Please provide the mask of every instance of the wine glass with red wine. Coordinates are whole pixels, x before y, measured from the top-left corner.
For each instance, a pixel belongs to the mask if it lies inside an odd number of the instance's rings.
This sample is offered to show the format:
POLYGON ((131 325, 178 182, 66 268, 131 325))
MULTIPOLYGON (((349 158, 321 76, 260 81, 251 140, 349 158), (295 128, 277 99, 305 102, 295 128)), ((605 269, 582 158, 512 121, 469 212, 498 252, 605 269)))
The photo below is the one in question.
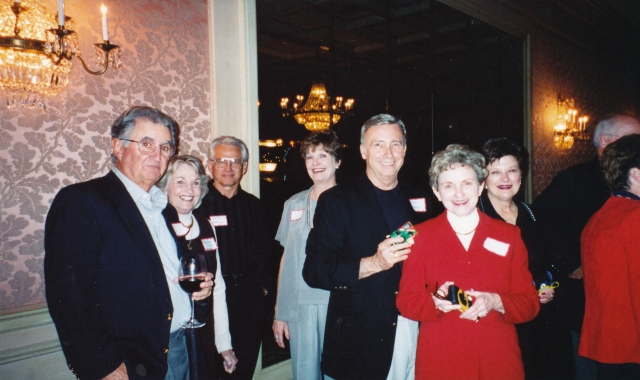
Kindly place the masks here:
MULTIPOLYGON (((207 270, 205 258, 201 255, 185 255, 180 259, 179 278, 179 283, 182 289, 191 295, 193 293, 201 290, 200 285, 205 279, 207 270)), ((187 329, 199 328, 205 325, 205 323, 197 321, 194 316, 194 301, 190 295, 191 303, 191 318, 187 323, 183 323, 180 327, 187 329)))

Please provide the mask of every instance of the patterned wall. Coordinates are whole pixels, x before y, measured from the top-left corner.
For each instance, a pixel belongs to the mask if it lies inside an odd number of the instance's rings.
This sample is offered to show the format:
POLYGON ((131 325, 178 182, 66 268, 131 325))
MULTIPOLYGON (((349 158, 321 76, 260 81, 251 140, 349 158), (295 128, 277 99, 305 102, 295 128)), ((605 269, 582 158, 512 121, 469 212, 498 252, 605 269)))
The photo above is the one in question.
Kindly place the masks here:
POLYGON ((598 120, 611 113, 625 113, 638 116, 637 104, 634 103, 634 84, 638 84, 637 73, 632 70, 636 64, 619 58, 586 51, 557 37, 550 35, 536 28, 531 35, 532 98, 533 160, 533 198, 545 189, 556 173, 568 167, 591 159, 596 153, 592 141, 576 141, 569 152, 560 152, 553 143, 553 127, 555 123, 558 96, 574 99, 576 109, 590 116, 587 130, 591 136, 598 120))
MULTIPOLYGON (((123 1, 105 0, 109 18, 110 40, 123 48, 124 67, 116 71, 110 70, 102 76, 90 76, 81 67, 78 61, 74 62, 69 86, 58 96, 48 99, 46 113, 28 110, 6 110, 6 93, 0 93, 0 312, 8 312, 15 307, 44 303, 43 262, 43 228, 46 215, 53 197, 62 186, 101 176, 109 170, 110 141, 108 131, 111 124, 120 113, 131 105, 144 104, 157 107, 175 118, 182 127, 180 152, 194 154, 203 158, 210 132, 209 113, 209 64, 207 10, 207 0, 131 0, 123 1)), ((93 64, 94 50, 92 44, 101 40, 99 2, 86 0, 66 0, 66 14, 75 19, 84 58, 93 64)), ((55 12, 55 0, 45 0, 46 9, 55 12)))

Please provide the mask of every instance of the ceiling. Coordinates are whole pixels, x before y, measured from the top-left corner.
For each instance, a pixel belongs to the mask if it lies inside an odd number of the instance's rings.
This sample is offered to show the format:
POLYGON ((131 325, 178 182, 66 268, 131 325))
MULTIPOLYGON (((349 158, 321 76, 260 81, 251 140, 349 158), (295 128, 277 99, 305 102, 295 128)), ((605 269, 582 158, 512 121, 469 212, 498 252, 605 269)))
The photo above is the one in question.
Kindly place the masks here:
MULTIPOLYGON (((487 23, 496 10, 517 13, 521 31, 539 28, 595 54, 612 54, 638 58, 640 1, 620 0, 477 0, 473 2, 456 0, 257 0, 257 32, 261 138, 302 139, 308 132, 291 118, 283 119, 279 107, 280 97, 307 96, 313 81, 324 81, 331 96, 355 97, 355 117, 342 119, 334 128, 341 140, 351 146, 358 146, 360 125, 370 116, 388 112, 405 120, 411 141, 406 166, 421 166, 430 161, 430 153, 453 141, 479 148, 488 137, 504 136, 522 144, 524 133, 524 46, 522 33, 508 33, 487 23), (452 7, 471 2, 476 12, 464 13, 452 7)), ((356 148, 343 167, 355 162, 362 164, 356 148)))

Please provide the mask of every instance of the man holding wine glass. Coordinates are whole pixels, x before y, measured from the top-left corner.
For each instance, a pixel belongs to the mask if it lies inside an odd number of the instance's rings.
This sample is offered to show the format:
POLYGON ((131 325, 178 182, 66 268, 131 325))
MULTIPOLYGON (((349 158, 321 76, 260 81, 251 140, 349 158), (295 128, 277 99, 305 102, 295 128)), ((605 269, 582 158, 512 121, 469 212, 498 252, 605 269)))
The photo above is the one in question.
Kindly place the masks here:
MULTIPOLYGON (((167 196, 153 184, 166 172, 168 161, 175 153, 179 128, 175 120, 156 109, 144 106, 134 106, 124 112, 111 127, 114 168, 106 176, 66 187, 55 196, 45 224, 45 249, 44 268, 47 301, 69 368, 80 379, 188 379, 189 373, 185 334, 180 325, 190 320, 190 298, 173 279, 177 277, 179 264, 175 243, 161 213, 167 203, 167 196)), ((211 293, 213 285, 211 273, 207 273, 198 291, 191 296, 196 301, 206 299, 211 293)))

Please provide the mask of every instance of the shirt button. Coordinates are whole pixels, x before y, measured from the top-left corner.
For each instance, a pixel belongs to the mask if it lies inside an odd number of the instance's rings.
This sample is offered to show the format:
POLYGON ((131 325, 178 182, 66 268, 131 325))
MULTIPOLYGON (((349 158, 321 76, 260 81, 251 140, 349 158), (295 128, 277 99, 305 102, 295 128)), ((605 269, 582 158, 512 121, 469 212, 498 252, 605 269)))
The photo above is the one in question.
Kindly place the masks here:
POLYGON ((165 347, 163 351, 165 355, 166 354, 169 352, 169 348, 167 347, 166 349, 165 347))
POLYGON ((167 320, 171 321, 172 319, 172 315, 170 314, 167 315, 167 320))
POLYGON ((395 295, 398 295, 399 292, 397 291, 396 290, 395 295))
POLYGON ((393 322, 392 326, 396 326, 398 324, 394 323, 393 322))

